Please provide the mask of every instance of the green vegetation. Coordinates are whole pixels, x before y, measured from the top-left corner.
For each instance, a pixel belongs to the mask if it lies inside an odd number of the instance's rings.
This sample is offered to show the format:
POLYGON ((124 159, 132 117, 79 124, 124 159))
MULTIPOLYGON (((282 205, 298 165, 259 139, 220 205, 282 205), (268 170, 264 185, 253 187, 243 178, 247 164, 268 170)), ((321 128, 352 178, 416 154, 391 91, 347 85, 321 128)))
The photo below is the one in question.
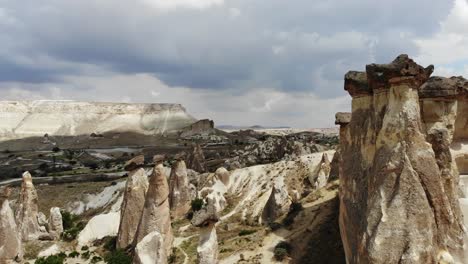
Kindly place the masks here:
POLYGON ((105 262, 109 264, 131 264, 132 260, 132 259, 125 251, 121 249, 117 249, 117 250, 110 252, 104 257, 105 262))
POLYGON ((95 264, 93 263, 97 263, 103 260, 102 259, 102 258, 98 256, 94 256, 91 260, 91 263, 95 264))
POLYGON ((89 251, 85 251, 87 252, 83 252, 81 255, 81 258, 85 260, 88 260, 90 258, 91 254, 89 251))
POLYGON ((240 230, 238 234, 240 236, 244 236, 252 234, 258 232, 255 230, 240 230))
POLYGON ((194 198, 196 199, 192 200, 191 205, 192 211, 197 211, 201 210, 204 204, 204 203, 203 199, 198 198, 194 198))
POLYGON ((78 222, 79 218, 75 215, 74 215, 69 212, 61 210, 62 215, 62 219, 64 230, 62 237, 65 241, 73 241, 78 235, 81 230, 83 230, 87 223, 83 222, 78 222))
POLYGON ((70 258, 75 258, 79 256, 80 254, 76 251, 71 252, 68 256, 70 258))
POLYGON ((276 260, 281 261, 285 258, 291 254, 292 248, 291 244, 285 241, 281 241, 275 246, 274 251, 274 256, 276 260))
POLYGON ((61 254, 63 253, 56 255, 52 255, 45 258, 46 257, 41 257, 37 259, 34 263, 37 264, 63 264, 66 258, 66 256, 64 257, 65 254, 61 254))

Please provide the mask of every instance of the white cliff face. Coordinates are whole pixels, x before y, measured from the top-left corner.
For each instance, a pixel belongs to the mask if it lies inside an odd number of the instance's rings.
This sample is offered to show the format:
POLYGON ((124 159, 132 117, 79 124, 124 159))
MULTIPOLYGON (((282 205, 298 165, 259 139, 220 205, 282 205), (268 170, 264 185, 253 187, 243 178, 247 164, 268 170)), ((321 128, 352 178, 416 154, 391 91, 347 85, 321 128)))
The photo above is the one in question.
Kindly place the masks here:
POLYGON ((8 199, 12 191, 8 188, 2 188, 0 191, 0 263, 7 263, 14 260, 21 260, 23 255, 21 237, 18 231, 13 212, 10 206, 8 199))
POLYGON ((35 188, 32 181, 32 175, 28 172, 23 173, 23 179, 19 201, 19 204, 16 213, 16 220, 18 227, 18 229, 22 236, 22 241, 27 241, 36 239, 43 233, 38 221, 39 217, 38 206, 38 196, 35 188))
POLYGON ((92 244, 91 243, 96 240, 101 239, 107 236, 116 236, 118 232, 120 219, 120 212, 109 212, 111 213, 97 215, 90 219, 90 220, 85 227, 80 233, 78 237, 78 245, 81 246, 92 244))
POLYGON ((159 232, 155 231, 147 235, 136 245, 135 250, 134 264, 162 264, 167 263, 167 257, 164 245, 163 236, 159 232))
POLYGON ((199 245, 197 249, 198 260, 200 264, 215 264, 219 263, 218 260, 218 245, 216 229, 214 223, 212 223, 207 226, 200 229, 199 245))
POLYGON ((63 101, 0 101, 0 117, 2 121, 0 125, 0 140, 4 140, 25 137, 51 135, 73 136, 78 135, 88 135, 92 133, 102 133, 111 131, 128 132, 133 132, 145 134, 158 134, 183 128, 195 122, 194 118, 188 114, 180 104, 144 104, 110 103, 63 101))

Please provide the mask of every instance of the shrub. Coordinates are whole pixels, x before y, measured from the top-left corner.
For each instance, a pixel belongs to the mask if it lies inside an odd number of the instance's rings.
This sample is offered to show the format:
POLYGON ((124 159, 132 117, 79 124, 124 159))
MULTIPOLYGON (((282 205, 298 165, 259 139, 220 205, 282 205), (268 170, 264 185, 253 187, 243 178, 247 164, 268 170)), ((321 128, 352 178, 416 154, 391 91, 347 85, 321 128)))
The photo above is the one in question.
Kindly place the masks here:
POLYGON ((109 264, 131 264, 132 260, 130 256, 125 253, 126 252, 121 249, 117 249, 119 250, 116 250, 107 254, 106 255, 104 258, 105 262, 109 264))
POLYGON ((89 247, 87 246, 82 246, 81 249, 83 251, 88 251, 89 249, 89 247))
POLYGON ((192 211, 197 211, 201 210, 204 204, 204 203, 203 199, 198 198, 194 198, 196 199, 192 200, 191 205, 192 211))
POLYGON ((76 216, 67 211, 62 210, 61 212, 62 216, 62 221, 64 230, 72 228, 74 225, 74 221, 76 220, 76 216))
POLYGON ((35 260, 37 261, 33 262, 36 264, 63 264, 65 259, 65 257, 57 255, 50 255, 52 256, 45 257, 41 257, 35 260))
POLYGON ((290 255, 292 248, 291 244, 285 241, 281 241, 275 246, 274 251, 274 255, 275 259, 279 261, 283 260, 286 256, 290 255))
POLYGON ((87 260, 90 258, 91 254, 89 251, 87 251, 83 253, 82 252, 81 257, 82 259, 87 260))
POLYGON ((70 258, 75 258, 79 256, 80 254, 76 251, 71 252, 68 256, 70 258))
POLYGON ((62 221, 64 229, 64 231, 62 235, 62 238, 66 241, 70 241, 75 240, 81 230, 83 230, 86 225, 86 223, 85 222, 81 222, 75 223, 78 219, 78 217, 66 211, 61 210, 62 216, 62 221))
POLYGON ((102 259, 102 258, 98 256, 94 256, 91 260, 91 263, 95 264, 93 263, 97 263, 103 260, 102 259))
POLYGON ((104 239, 108 240, 106 242, 105 240, 104 249, 105 249, 109 251, 114 251, 116 248, 116 237, 105 237, 104 239))
POLYGON ((238 234, 240 236, 244 236, 252 234, 256 232, 256 230, 240 230, 238 234))
POLYGON ((54 152, 59 152, 60 150, 60 148, 56 146, 51 150, 54 152))
POLYGON ((274 256, 277 261, 281 261, 284 260, 285 257, 288 256, 288 253, 286 249, 282 248, 275 248, 274 251, 274 256))

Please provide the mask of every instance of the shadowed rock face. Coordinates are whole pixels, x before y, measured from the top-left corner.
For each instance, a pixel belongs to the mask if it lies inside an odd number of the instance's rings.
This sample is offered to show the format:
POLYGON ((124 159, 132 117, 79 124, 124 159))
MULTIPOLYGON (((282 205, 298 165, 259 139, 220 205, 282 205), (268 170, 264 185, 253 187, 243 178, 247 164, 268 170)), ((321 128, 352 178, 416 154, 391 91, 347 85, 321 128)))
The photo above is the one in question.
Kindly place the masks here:
POLYGON ((129 173, 126 184, 121 210, 121 215, 119 229, 117 237, 117 247, 123 249, 132 244, 138 227, 145 203, 145 198, 148 188, 148 178, 143 168, 141 168, 144 162, 133 162, 135 159, 141 161, 143 156, 131 160, 126 164, 135 164, 135 166, 125 166, 132 169, 129 173))
POLYGON ((2 187, 0 190, 0 263, 8 263, 15 260, 20 261, 22 260, 23 252, 22 247, 21 236, 18 231, 13 212, 9 204, 9 198, 11 194, 11 190, 7 187, 2 187))
POLYGON ((23 241, 27 241, 37 239, 42 234, 38 219, 39 212, 38 211, 38 196, 35 188, 33 184, 31 175, 28 171, 23 174, 23 179, 20 196, 15 218, 18 226, 18 229, 21 234, 23 241))
POLYGON ((197 172, 202 173, 207 172, 206 162, 205 159, 202 148, 199 144, 194 144, 191 151, 187 157, 187 168, 191 169, 197 172))
POLYGON ((144 206, 134 244, 138 244, 147 235, 155 231, 159 232, 163 238, 164 248, 166 251, 167 256, 169 256, 171 251, 173 239, 174 239, 171 224, 169 202, 168 195, 169 197, 169 189, 165 172, 166 170, 160 162, 155 167, 149 181, 149 185, 145 200, 144 206))
POLYGON ((187 169, 184 160, 179 160, 174 163, 172 167, 171 172, 169 179, 169 185, 170 191, 169 198, 169 202, 173 217, 178 218, 184 217, 190 208, 190 201, 191 203, 190 195, 189 180, 187 174, 187 169))
POLYGON ((449 146, 452 139, 450 130, 454 127, 448 121, 440 122, 434 126, 422 118, 418 90, 428 79, 433 70, 432 65, 424 69, 405 55, 401 55, 389 64, 371 64, 366 67, 366 73, 349 75, 345 79, 345 88, 352 96, 352 116, 349 123, 337 120, 341 126, 340 131, 341 156, 340 163, 340 231, 348 263, 437 263, 443 259, 459 256, 463 245, 463 235, 462 218, 458 202, 458 177, 452 161, 449 146), (367 89, 362 79, 364 74, 367 78, 367 89), (360 77, 354 81, 352 75, 360 77), (355 88, 358 81, 359 89, 355 88))

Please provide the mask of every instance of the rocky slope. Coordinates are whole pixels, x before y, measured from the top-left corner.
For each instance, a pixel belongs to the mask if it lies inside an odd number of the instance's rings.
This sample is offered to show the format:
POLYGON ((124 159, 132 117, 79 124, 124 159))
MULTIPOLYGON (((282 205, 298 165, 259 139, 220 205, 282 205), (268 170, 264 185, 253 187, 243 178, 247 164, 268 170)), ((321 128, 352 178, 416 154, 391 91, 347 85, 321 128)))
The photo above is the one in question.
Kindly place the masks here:
POLYGON ((437 79, 429 79, 434 66, 423 68, 405 55, 401 55, 389 64, 375 64, 367 65, 366 72, 348 72, 345 77, 345 88, 352 97, 352 115, 337 114, 337 123, 341 125, 340 132, 340 147, 341 151, 340 168, 340 227, 342 239, 348 263, 448 263, 463 262, 463 243, 464 231, 458 197, 458 173, 449 148, 456 130, 456 85, 441 85, 437 79))
POLYGON ((141 104, 84 102, 66 101, 0 101, 0 117, 2 121, 0 125, 0 139, 5 140, 26 137, 41 137, 46 134, 60 136, 71 136, 97 134, 113 131, 124 132, 134 132, 142 134, 159 134, 176 130, 183 128, 195 122, 194 118, 189 115, 181 105, 177 104, 141 104))

